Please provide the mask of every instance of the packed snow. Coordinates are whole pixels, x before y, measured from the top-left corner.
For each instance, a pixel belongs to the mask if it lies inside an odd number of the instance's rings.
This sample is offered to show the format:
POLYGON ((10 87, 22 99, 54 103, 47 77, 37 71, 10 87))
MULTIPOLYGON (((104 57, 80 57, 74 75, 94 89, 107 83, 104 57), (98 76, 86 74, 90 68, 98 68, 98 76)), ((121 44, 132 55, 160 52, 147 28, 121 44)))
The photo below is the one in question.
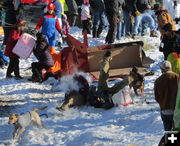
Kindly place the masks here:
MULTIPOLYGON (((69 110, 61 112, 56 109, 64 98, 64 92, 67 86, 66 83, 60 84, 57 80, 50 78, 46 81, 42 83, 33 83, 27 80, 32 75, 31 70, 27 70, 30 66, 32 62, 37 60, 33 55, 26 60, 22 59, 20 61, 20 74, 24 77, 22 80, 8 79, 5 78, 7 68, 0 69, 0 145, 56 145, 79 146, 124 146, 130 144, 135 144, 139 146, 156 146, 159 142, 164 133, 162 121, 161 120, 159 107, 154 98, 154 81, 160 74, 159 64, 163 59, 163 55, 158 49, 160 42, 160 37, 154 38, 145 35, 143 38, 139 37, 140 41, 142 39, 152 46, 152 49, 145 51, 146 55, 154 60, 155 62, 149 66, 148 70, 152 70, 156 73, 154 75, 145 77, 145 81, 144 96, 136 96, 132 90, 131 95, 134 103, 127 106, 120 106, 114 107, 108 110, 95 108, 87 105, 77 108, 70 108, 69 110), (45 126, 44 128, 33 126, 28 126, 24 132, 20 136, 18 140, 13 140, 12 133, 14 126, 8 124, 8 113, 16 113, 21 114, 36 107, 42 107, 44 106, 49 106, 43 111, 37 113, 41 114, 46 113, 49 117, 42 116, 41 120, 45 126)), ((91 35, 88 35, 89 46, 104 45, 106 35, 108 30, 107 28, 103 31, 101 39, 93 39, 91 35)), ((76 27, 71 27, 70 34, 82 42, 83 40, 81 29, 76 27)), ((117 41, 114 43, 119 43, 133 41, 132 39, 122 38, 122 41, 117 41)), ((122 79, 118 79, 109 83, 110 86, 122 79)), ((96 83, 90 83, 96 85, 96 83)), ((69 77, 64 77, 68 79, 69 77)))

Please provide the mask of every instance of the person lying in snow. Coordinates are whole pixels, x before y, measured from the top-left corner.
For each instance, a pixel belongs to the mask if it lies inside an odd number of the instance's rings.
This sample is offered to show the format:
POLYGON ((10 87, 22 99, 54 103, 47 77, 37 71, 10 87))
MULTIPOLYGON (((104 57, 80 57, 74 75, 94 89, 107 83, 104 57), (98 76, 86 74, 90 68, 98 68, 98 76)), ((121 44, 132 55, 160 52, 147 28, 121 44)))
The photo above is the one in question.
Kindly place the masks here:
POLYGON ((35 82, 42 82, 43 78, 42 73, 42 69, 46 69, 46 70, 53 66, 54 66, 54 62, 52 57, 50 53, 49 46, 45 36, 43 33, 37 33, 36 49, 35 47, 33 50, 33 52, 36 57, 38 60, 38 62, 34 62, 31 64, 32 68, 32 72, 33 74, 31 79, 29 79, 30 81, 35 82))
POLYGON ((135 79, 139 80, 138 79, 138 75, 134 71, 133 69, 130 73, 130 75, 126 76, 122 81, 117 83, 112 87, 109 88, 108 86, 109 70, 110 66, 110 62, 112 59, 111 53, 112 52, 108 51, 104 54, 103 61, 103 62, 100 69, 100 74, 98 84, 98 89, 96 92, 96 87, 91 86, 89 92, 88 101, 90 104, 91 105, 97 108, 103 108, 108 109, 114 106, 113 102, 112 101, 112 96, 116 93, 118 92, 125 87, 125 86, 130 84, 135 79))
POLYGON ((127 85, 131 83, 135 78, 138 78, 137 74, 135 72, 131 71, 129 76, 125 77, 123 80, 123 81, 116 83, 113 87, 109 88, 108 85, 109 69, 109 65, 111 58, 112 60, 111 52, 109 51, 107 51, 104 56, 103 58, 103 62, 100 71, 100 75, 98 83, 98 91, 96 91, 96 87, 94 86, 90 86, 89 88, 89 85, 87 81, 84 77, 80 75, 76 75, 74 76, 74 80, 78 81, 80 88, 78 92, 73 90, 68 93, 65 94, 65 100, 61 107, 57 107, 58 110, 66 110, 70 107, 74 106, 78 106, 83 105, 87 103, 97 108, 103 108, 108 109, 113 107, 114 105, 111 98, 114 94, 118 92, 127 85))

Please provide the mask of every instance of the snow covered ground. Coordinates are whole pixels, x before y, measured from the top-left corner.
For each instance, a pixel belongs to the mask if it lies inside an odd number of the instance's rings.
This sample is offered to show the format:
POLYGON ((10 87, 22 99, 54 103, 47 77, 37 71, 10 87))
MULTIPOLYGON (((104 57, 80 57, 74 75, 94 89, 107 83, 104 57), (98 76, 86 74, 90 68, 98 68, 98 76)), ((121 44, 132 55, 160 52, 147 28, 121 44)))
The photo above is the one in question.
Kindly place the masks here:
MULTIPOLYGON (((63 91, 53 90, 52 85, 59 82, 51 78, 41 84, 39 83, 33 83, 26 80, 31 76, 31 70, 26 70, 31 64, 31 62, 35 61, 35 57, 33 56, 26 60, 20 59, 20 73, 25 78, 21 80, 9 79, 5 79, 6 69, 0 69, 0 145, 34 145, 32 146, 41 145, 56 145, 79 146, 124 146, 130 144, 135 144, 139 146, 156 146, 163 134, 163 126, 160 115, 159 107, 154 98, 154 91, 153 91, 155 79, 161 74, 160 72, 159 65, 163 58, 163 54, 158 51, 158 47, 160 43, 160 38, 151 38, 146 36, 142 38, 148 43, 152 45, 155 49, 147 50, 145 54, 156 61, 151 65, 149 69, 154 71, 156 75, 145 77, 145 82, 144 95, 136 97, 133 91, 131 93, 134 103, 125 107, 121 106, 115 107, 109 110, 99 109, 89 106, 85 106, 78 108, 72 108, 66 111, 60 112, 55 109, 60 104, 57 102, 65 97, 63 91), (38 113, 47 113, 49 117, 40 117, 45 127, 45 129, 34 126, 30 126, 22 133, 17 141, 13 140, 12 137, 13 125, 8 125, 8 113, 16 113, 20 114, 32 109, 35 107, 42 107, 48 105, 47 109, 38 113)), ((94 39, 89 35, 89 46, 103 45, 107 31, 107 29, 103 31, 102 38, 98 39, 94 39)), ((81 30, 81 29, 74 27, 70 29, 72 35, 81 41, 83 40, 81 30)), ((115 43, 134 41, 131 39, 122 38, 122 41, 116 41, 115 43)), ((114 84, 114 82, 110 82, 110 86, 114 84)))

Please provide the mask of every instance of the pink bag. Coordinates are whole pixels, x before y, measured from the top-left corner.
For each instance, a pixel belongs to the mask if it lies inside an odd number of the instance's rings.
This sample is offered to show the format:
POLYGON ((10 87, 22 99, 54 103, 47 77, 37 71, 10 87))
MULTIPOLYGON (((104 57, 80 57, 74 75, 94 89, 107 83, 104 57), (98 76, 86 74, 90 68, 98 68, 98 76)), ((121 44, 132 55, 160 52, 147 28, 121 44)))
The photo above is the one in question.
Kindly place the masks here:
POLYGON ((131 98, 129 90, 128 90, 126 86, 125 89, 120 90, 120 91, 112 96, 113 103, 117 106, 121 105, 126 106, 133 103, 132 98, 131 98))
POLYGON ((23 34, 22 34, 18 41, 13 49, 13 51, 11 51, 20 57, 24 59, 26 59, 31 55, 36 42, 36 40, 32 35, 25 33, 23 34))

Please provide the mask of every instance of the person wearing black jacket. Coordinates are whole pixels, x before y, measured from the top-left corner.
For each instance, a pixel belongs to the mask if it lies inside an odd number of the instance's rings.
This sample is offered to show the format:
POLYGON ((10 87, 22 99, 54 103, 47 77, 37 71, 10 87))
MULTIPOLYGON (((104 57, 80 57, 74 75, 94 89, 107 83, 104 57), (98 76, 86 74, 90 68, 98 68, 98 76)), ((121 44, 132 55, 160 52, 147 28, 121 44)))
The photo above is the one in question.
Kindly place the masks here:
POLYGON ((101 37, 100 36, 100 35, 104 28, 105 24, 105 8, 104 1, 102 0, 90 0, 89 3, 90 1, 90 5, 92 9, 93 19, 93 38, 101 37))
POLYGON ((4 36, 3 45, 6 45, 8 38, 8 36, 13 27, 16 23, 17 21, 16 17, 17 13, 18 12, 14 10, 13 0, 9 0, 5 1, 2 5, 2 15, 4 16, 2 20, 2 24, 4 32, 4 36))
POLYGON ((161 44, 164 44, 160 46, 163 46, 158 49, 160 50, 158 51, 163 52, 164 56, 164 60, 167 60, 168 55, 173 52, 177 52, 175 53, 180 54, 180 30, 176 31, 174 31, 173 32, 171 23, 167 23, 163 28, 163 29, 165 32, 165 33, 162 40, 161 44))
POLYGON ((120 0, 104 0, 105 8, 106 15, 109 23, 109 30, 105 40, 106 43, 110 44, 114 42, 116 33, 117 31, 117 20, 118 20, 120 16, 119 17, 119 12, 121 5, 122 4, 118 1, 122 1, 120 0))

